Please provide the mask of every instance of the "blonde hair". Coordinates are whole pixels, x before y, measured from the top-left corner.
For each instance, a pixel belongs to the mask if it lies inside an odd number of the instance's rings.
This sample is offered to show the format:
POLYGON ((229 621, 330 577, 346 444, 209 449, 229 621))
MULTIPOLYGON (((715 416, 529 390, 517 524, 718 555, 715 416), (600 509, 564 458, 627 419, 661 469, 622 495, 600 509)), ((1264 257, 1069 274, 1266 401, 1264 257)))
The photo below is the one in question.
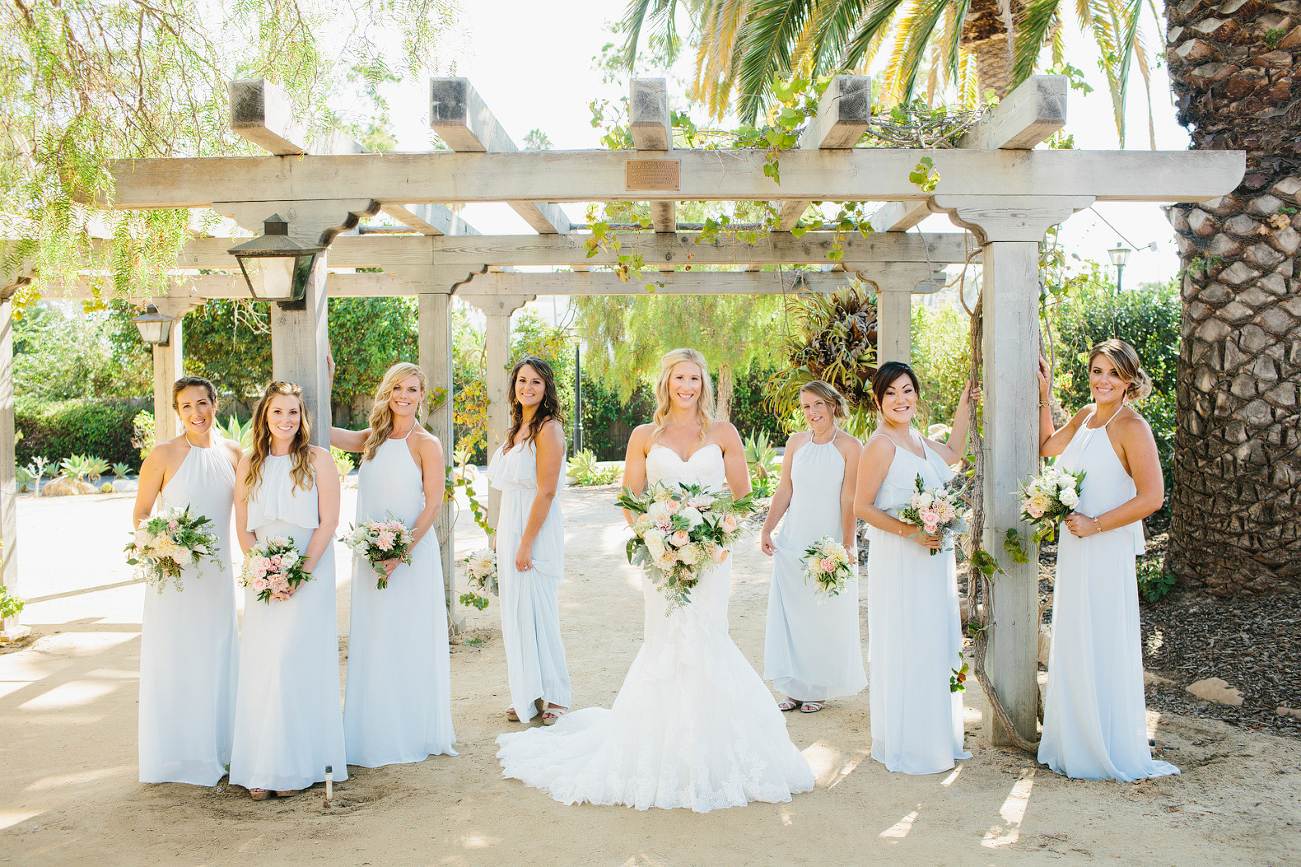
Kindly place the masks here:
POLYGON ((1127 399, 1143 399, 1151 393, 1152 383, 1150 376, 1142 367, 1139 357, 1135 349, 1125 341, 1113 338, 1104 341, 1094 346, 1090 352, 1087 365, 1092 366, 1094 358, 1101 355, 1113 364, 1118 375, 1127 385, 1124 395, 1127 399))
POLYGON ((679 348, 668 352, 661 358, 661 371, 655 388, 656 406, 653 421, 655 426, 652 432, 652 442, 656 442, 666 426, 666 421, 671 404, 669 382, 674 367, 679 363, 690 362, 697 365, 701 373, 702 385, 696 404, 698 420, 701 426, 700 441, 703 445, 707 432, 714 422, 714 399, 712 385, 707 364, 703 355, 697 350, 690 348, 679 348))
POLYGON ((814 380, 804 384, 800 388, 800 392, 808 392, 822 399, 832 410, 834 419, 845 419, 849 417, 847 400, 830 384, 821 380, 814 380))
POLYGON ((262 469, 266 458, 270 455, 272 438, 267 418, 271 398, 278 395, 297 397, 300 410, 300 424, 290 450, 294 464, 291 474, 294 488, 308 491, 314 487, 314 471, 310 449, 311 421, 310 414, 302 396, 302 389, 298 384, 273 381, 267 387, 254 412, 252 423, 252 434, 253 442, 245 491, 247 500, 251 500, 262 480, 262 469))
MULTIPOLYGON (((374 398, 374 404, 369 417, 369 425, 370 433, 363 447, 363 461, 372 459, 380 445, 384 443, 392 432, 394 415, 389 403, 393 391, 404 381, 414 375, 418 377, 422 392, 428 393, 427 377, 418 366, 409 362, 399 362, 388 369, 377 388, 374 398)), ((416 418, 418 422, 423 398, 416 408, 416 418)))

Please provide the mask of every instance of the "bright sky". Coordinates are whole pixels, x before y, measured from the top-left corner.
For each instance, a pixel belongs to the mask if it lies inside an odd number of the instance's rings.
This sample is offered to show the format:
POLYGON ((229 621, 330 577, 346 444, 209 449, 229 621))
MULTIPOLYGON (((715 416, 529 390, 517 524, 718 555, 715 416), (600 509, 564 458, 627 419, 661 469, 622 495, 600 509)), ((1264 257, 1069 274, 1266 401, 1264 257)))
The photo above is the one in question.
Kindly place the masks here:
MULTIPOLYGON (((607 22, 623 14, 623 0, 566 0, 561 4, 521 0, 463 0, 465 8, 456 35, 436 62, 440 73, 467 76, 517 144, 532 128, 543 130, 557 149, 599 148, 599 133, 590 124, 589 102, 597 97, 616 101, 626 90, 626 82, 603 86, 594 61, 609 38, 607 22)), ((1060 237, 1070 253, 1107 263, 1106 249, 1128 240, 1123 246, 1140 247, 1156 241, 1158 250, 1131 253, 1125 272, 1125 286, 1167 279, 1179 269, 1173 234, 1158 205, 1102 204, 1074 216, 1064 226, 1060 237)), ((1069 55, 1094 86, 1093 94, 1069 93, 1067 132, 1074 135, 1077 149, 1116 149, 1118 143, 1105 84, 1082 37, 1076 33, 1069 55)), ((424 151, 429 143, 427 85, 412 82, 393 103, 411 105, 414 111, 397 121, 400 148, 424 151)), ((1186 150, 1189 138, 1176 122, 1164 67, 1153 70, 1152 90, 1158 149, 1186 150)), ((466 218, 481 231, 510 233, 530 231, 506 206, 472 206, 466 209, 466 218)), ((1148 148, 1147 107, 1136 71, 1128 102, 1128 148, 1148 148)), ((928 231, 956 231, 946 218, 933 217, 922 225, 928 231)), ((670 101, 676 109, 687 108, 682 88, 670 85, 670 101)), ((580 205, 566 206, 576 223, 584 216, 580 205)), ((689 76, 689 63, 683 62, 674 73, 689 76)), ((1163 39, 1154 39, 1158 52, 1163 39)))

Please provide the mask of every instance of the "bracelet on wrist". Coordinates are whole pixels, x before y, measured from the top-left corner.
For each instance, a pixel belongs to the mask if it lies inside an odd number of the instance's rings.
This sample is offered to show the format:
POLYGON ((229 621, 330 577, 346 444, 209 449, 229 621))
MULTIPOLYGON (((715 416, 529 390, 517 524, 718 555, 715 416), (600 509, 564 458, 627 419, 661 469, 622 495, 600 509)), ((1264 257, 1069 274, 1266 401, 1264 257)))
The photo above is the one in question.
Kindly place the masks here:
POLYGON ((1104 531, 1101 527, 1099 519, 1096 515, 1092 519, 1098 534, 1104 531))

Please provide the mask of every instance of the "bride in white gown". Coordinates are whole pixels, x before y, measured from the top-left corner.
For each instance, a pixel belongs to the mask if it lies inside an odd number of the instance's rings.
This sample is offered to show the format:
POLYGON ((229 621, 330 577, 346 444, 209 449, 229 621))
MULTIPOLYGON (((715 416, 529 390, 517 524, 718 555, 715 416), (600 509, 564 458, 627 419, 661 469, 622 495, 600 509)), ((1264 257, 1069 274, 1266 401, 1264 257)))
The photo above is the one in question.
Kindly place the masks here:
MULTIPOLYGON (((552 729, 535 728, 498 737, 503 774, 545 791, 562 803, 622 804, 640 809, 686 807, 699 812, 757 801, 786 802, 792 794, 812 790, 815 779, 805 759, 789 738, 783 718, 765 685, 728 635, 727 610, 731 570, 731 559, 703 573, 688 604, 670 613, 664 596, 644 576, 645 638, 611 709, 589 708, 565 715, 552 729)), ((654 423, 635 428, 629 443, 624 484, 638 493, 649 483, 694 483, 720 490, 726 482, 736 497, 751 490, 740 439, 732 424, 712 421, 712 395, 705 360, 696 350, 680 349, 663 356, 654 423)))

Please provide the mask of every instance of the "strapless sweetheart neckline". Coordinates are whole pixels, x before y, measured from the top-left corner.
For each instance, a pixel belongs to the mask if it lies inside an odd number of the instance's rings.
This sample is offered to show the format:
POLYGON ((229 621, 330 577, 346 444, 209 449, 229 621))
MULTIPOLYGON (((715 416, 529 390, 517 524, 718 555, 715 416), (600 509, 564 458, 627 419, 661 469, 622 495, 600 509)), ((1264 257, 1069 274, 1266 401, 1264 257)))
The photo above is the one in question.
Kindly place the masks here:
POLYGON ((670 447, 658 444, 653 445, 650 451, 661 449, 668 452, 679 460, 679 463, 688 464, 697 456, 711 447, 716 448, 721 452, 721 447, 716 443, 709 443, 704 446, 700 447, 687 458, 683 459, 677 452, 670 447))

